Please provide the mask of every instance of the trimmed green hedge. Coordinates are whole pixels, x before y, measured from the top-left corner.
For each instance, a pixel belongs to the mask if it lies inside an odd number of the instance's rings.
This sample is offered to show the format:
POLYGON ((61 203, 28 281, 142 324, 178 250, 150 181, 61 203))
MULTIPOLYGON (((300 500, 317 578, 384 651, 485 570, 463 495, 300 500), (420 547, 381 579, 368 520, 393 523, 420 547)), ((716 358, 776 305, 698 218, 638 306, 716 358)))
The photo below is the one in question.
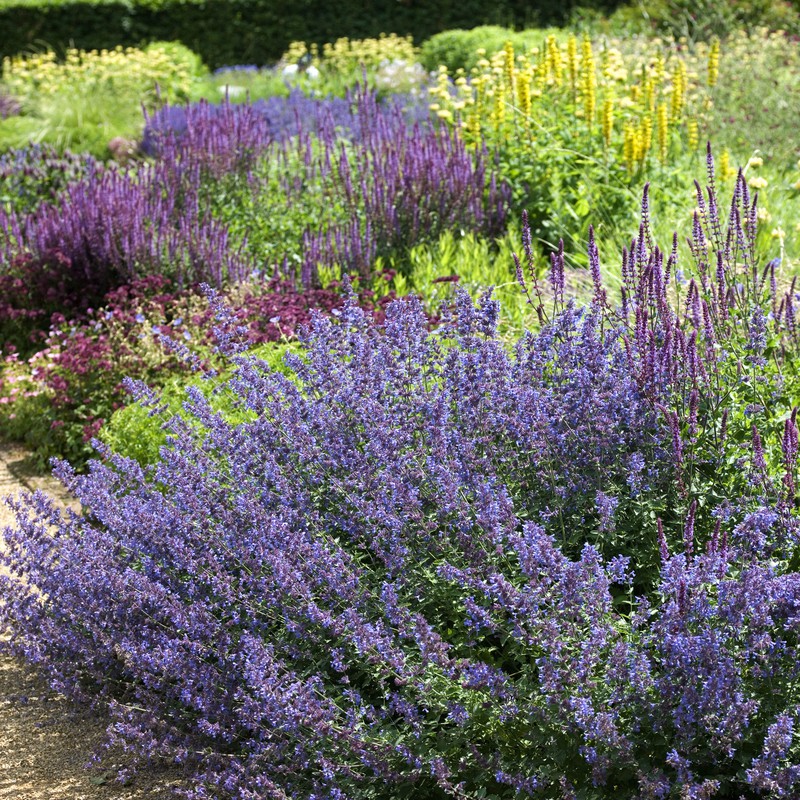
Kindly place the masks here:
MULTIPOLYGON (((59 51, 70 45, 86 49, 136 45, 155 40, 179 40, 199 54, 210 68, 241 63, 267 64, 278 59, 291 41, 331 42, 340 37, 365 38, 384 33, 411 34, 418 43, 447 28, 468 28, 483 24, 521 25, 563 23, 578 0, 384 0, 376 2, 365 0, 180 0, 16 0, 0 0, 0 55, 7 56, 35 48, 51 47, 59 51)), ((605 7, 617 4, 610 0, 594 0, 592 5, 605 7)))

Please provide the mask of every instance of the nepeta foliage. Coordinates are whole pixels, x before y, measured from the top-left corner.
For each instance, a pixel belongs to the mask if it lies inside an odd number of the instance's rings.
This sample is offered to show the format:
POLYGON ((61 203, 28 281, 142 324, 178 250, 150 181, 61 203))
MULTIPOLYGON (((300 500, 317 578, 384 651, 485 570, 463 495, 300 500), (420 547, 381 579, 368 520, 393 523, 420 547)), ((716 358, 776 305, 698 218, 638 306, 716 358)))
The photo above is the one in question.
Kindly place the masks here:
MULTIPOLYGON (((188 420, 172 419, 170 441, 152 471, 111 453, 81 478, 62 462, 56 471, 83 503, 84 514, 61 516, 41 494, 16 499, 17 529, 7 532, 2 618, 15 652, 44 667, 58 689, 111 710, 110 735, 144 759, 166 757, 187 765, 196 798, 633 798, 790 797, 800 788, 799 691, 800 532, 793 505, 798 434, 793 414, 784 421, 783 462, 775 465, 769 445, 753 446, 752 482, 716 484, 712 467, 740 448, 719 431, 728 355, 743 351, 763 358, 759 293, 728 272, 750 256, 746 219, 756 212, 742 180, 728 226, 720 222, 712 186, 692 244, 719 241, 722 258, 677 309, 670 294, 677 254, 665 258, 650 240, 647 218, 625 259, 625 293, 619 310, 608 302, 593 241, 588 252, 596 280, 594 301, 584 310, 562 300, 563 253, 553 257, 552 306, 539 285, 519 273, 544 325, 508 350, 495 336, 499 307, 487 294, 476 305, 462 292, 450 318, 434 333, 415 298, 390 305, 384 328, 376 328, 352 301, 337 320, 318 318, 305 339, 305 354, 286 357, 294 377, 276 373, 258 359, 240 355, 227 390, 246 421, 233 426, 195 389, 187 393, 188 420)), ((159 401, 139 387, 143 403, 159 401)))

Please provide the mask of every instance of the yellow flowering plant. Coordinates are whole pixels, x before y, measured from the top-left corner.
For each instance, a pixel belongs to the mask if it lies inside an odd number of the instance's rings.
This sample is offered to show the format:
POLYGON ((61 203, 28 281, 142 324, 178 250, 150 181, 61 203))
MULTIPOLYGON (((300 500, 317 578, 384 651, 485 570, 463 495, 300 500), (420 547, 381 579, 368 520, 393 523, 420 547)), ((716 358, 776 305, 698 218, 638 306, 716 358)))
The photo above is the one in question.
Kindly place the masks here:
POLYGON ((153 103, 157 94, 169 103, 189 100, 194 78, 202 68, 199 58, 186 48, 176 43, 155 43, 144 49, 118 47, 112 50, 90 50, 68 49, 63 60, 59 60, 52 51, 3 59, 2 82, 7 91, 24 103, 35 104, 43 96, 52 96, 72 90, 89 91, 96 87, 128 94, 136 94, 142 102, 153 103))
POLYGON ((0 91, 17 98, 21 106, 22 116, 0 121, 0 148, 24 146, 31 140, 77 151, 87 151, 102 157, 109 155, 109 143, 116 139, 130 141, 133 148, 143 125, 142 107, 151 109, 161 102, 185 102, 192 97, 195 85, 205 70, 198 56, 180 43, 159 42, 142 49, 118 47, 112 50, 89 51, 70 49, 61 60, 51 51, 7 58, 3 61, 0 91))
MULTIPOLYGON (((680 228, 680 204, 674 201, 702 166, 707 138, 718 144, 718 126, 732 107, 728 87, 741 79, 736 64, 755 56, 759 41, 766 43, 761 60, 773 64, 779 56, 800 63, 796 53, 791 57, 783 40, 765 32, 742 35, 730 42, 713 41, 690 46, 687 41, 668 38, 614 39, 550 32, 531 47, 518 49, 511 40, 494 52, 478 51, 475 66, 468 71, 440 68, 431 93, 431 108, 442 124, 458 126, 472 147, 496 149, 504 174, 515 188, 515 206, 526 208, 541 246, 541 267, 547 266, 547 254, 560 238, 572 240, 573 250, 581 251, 587 232, 590 208, 598 239, 609 236, 615 247, 621 244, 616 220, 627 218, 639 202, 644 182, 654 180, 651 200, 668 226, 680 228)), ((754 148, 727 146, 719 145, 719 180, 731 182, 754 148)), ((755 177, 765 209, 776 180, 764 174, 755 177)))
MULTIPOLYGON (((299 41, 292 42, 279 63, 285 66, 296 64, 305 59, 320 72, 320 77, 327 84, 346 86, 362 80, 366 71, 368 82, 374 83, 377 73, 388 68, 407 67, 406 72, 387 74, 385 83, 389 83, 388 78, 393 77, 401 84, 400 89, 404 89, 406 83, 418 84, 425 75, 420 70, 414 71, 418 56, 418 51, 411 36, 402 36, 392 33, 382 34, 377 38, 355 39, 344 37, 320 46, 299 41)), ((382 88, 396 88, 389 85, 382 88)))
POLYGON ((510 39, 500 51, 482 54, 471 71, 440 69, 431 90, 431 109, 443 123, 458 126, 470 146, 496 148, 506 177, 515 185, 517 205, 527 208, 536 235, 544 245, 543 254, 561 238, 584 239, 590 211, 601 234, 604 223, 626 215, 639 201, 642 184, 657 172, 664 193, 673 189, 667 175, 697 163, 707 110, 713 99, 702 75, 707 71, 708 53, 691 54, 673 42, 656 40, 633 49, 623 42, 549 33, 538 46, 518 52, 510 39))

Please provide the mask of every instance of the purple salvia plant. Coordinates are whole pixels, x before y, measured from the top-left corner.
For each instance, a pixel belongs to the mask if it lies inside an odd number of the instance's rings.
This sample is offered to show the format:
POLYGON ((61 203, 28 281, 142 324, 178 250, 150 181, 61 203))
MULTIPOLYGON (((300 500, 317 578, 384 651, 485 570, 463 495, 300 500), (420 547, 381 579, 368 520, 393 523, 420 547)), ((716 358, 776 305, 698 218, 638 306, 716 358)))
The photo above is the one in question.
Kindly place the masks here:
POLYGON ((251 105, 204 105, 164 109, 149 121, 144 148, 171 165, 205 163, 217 177, 236 170, 246 175, 256 206, 261 192, 275 192, 267 178, 284 163, 304 164, 303 178, 287 175, 282 184, 288 211, 305 197, 307 181, 324 183, 328 205, 341 205, 344 220, 316 220, 301 234, 301 241, 288 244, 301 252, 300 266, 284 277, 298 278, 305 288, 319 284, 319 269, 370 278, 376 257, 438 236, 444 230, 456 228, 478 230, 493 236, 503 229, 511 191, 488 170, 486 154, 471 155, 454 131, 436 130, 423 122, 410 122, 407 111, 396 99, 381 104, 374 93, 362 87, 346 98, 310 99, 297 94, 251 105))
POLYGON ((5 272, 16 262, 30 263, 36 269, 55 253, 88 285, 106 291, 115 285, 151 273, 165 274, 185 284, 203 280, 218 286, 225 280, 240 280, 250 274, 252 267, 239 248, 231 245, 227 231, 203 210, 198 193, 199 176, 191 165, 183 171, 185 180, 175 180, 170 164, 158 163, 137 172, 106 171, 91 174, 84 180, 69 185, 60 196, 58 205, 42 205, 26 216, 0 210, 0 228, 5 234, 0 256, 0 266, 5 272))

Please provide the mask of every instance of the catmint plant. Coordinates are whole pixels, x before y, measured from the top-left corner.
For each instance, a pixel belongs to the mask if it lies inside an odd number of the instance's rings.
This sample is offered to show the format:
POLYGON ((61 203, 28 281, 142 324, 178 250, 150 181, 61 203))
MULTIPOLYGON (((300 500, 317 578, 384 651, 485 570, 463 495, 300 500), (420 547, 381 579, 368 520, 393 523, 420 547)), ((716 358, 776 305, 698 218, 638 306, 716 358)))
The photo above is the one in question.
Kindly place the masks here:
MULTIPOLYGON (((665 255, 651 239, 646 194, 642 226, 623 258, 624 296, 617 307, 597 275, 592 300, 585 308, 562 297, 561 256, 554 257, 555 293, 537 284, 528 262, 518 272, 543 323, 508 348, 497 336, 499 308, 489 292, 475 301, 462 291, 435 331, 416 297, 391 303, 380 327, 351 299, 335 316, 317 317, 303 336, 303 350, 286 356, 287 376, 247 352, 231 356, 235 374, 221 389, 240 416, 235 422, 195 387, 186 391, 185 416, 163 419, 169 439, 151 468, 103 449, 84 477, 60 462, 55 472, 81 501, 82 512, 59 512, 42 493, 14 498, 17 526, 5 532, 0 617, 13 651, 41 667, 60 691, 110 712, 109 738, 145 762, 160 757, 185 765, 193 798, 638 798, 791 797, 800 789, 798 722, 798 522, 793 491, 798 439, 795 413, 784 420, 780 462, 765 425, 750 425, 744 450, 735 436, 742 397, 727 392, 728 355, 753 353, 754 282, 737 289, 750 235, 709 216, 698 224, 709 246, 691 296, 672 295, 678 247, 665 255), (731 479, 730 459, 748 458, 756 430, 760 483, 731 479)), ((141 384, 128 386, 158 419, 159 396, 141 384)), ((218 305, 222 341, 238 322, 218 305)), ((735 207, 753 207, 740 182, 735 207)), ((769 319, 765 357, 778 323, 769 319)), ((589 259, 598 270, 601 256, 591 242, 589 259)))

